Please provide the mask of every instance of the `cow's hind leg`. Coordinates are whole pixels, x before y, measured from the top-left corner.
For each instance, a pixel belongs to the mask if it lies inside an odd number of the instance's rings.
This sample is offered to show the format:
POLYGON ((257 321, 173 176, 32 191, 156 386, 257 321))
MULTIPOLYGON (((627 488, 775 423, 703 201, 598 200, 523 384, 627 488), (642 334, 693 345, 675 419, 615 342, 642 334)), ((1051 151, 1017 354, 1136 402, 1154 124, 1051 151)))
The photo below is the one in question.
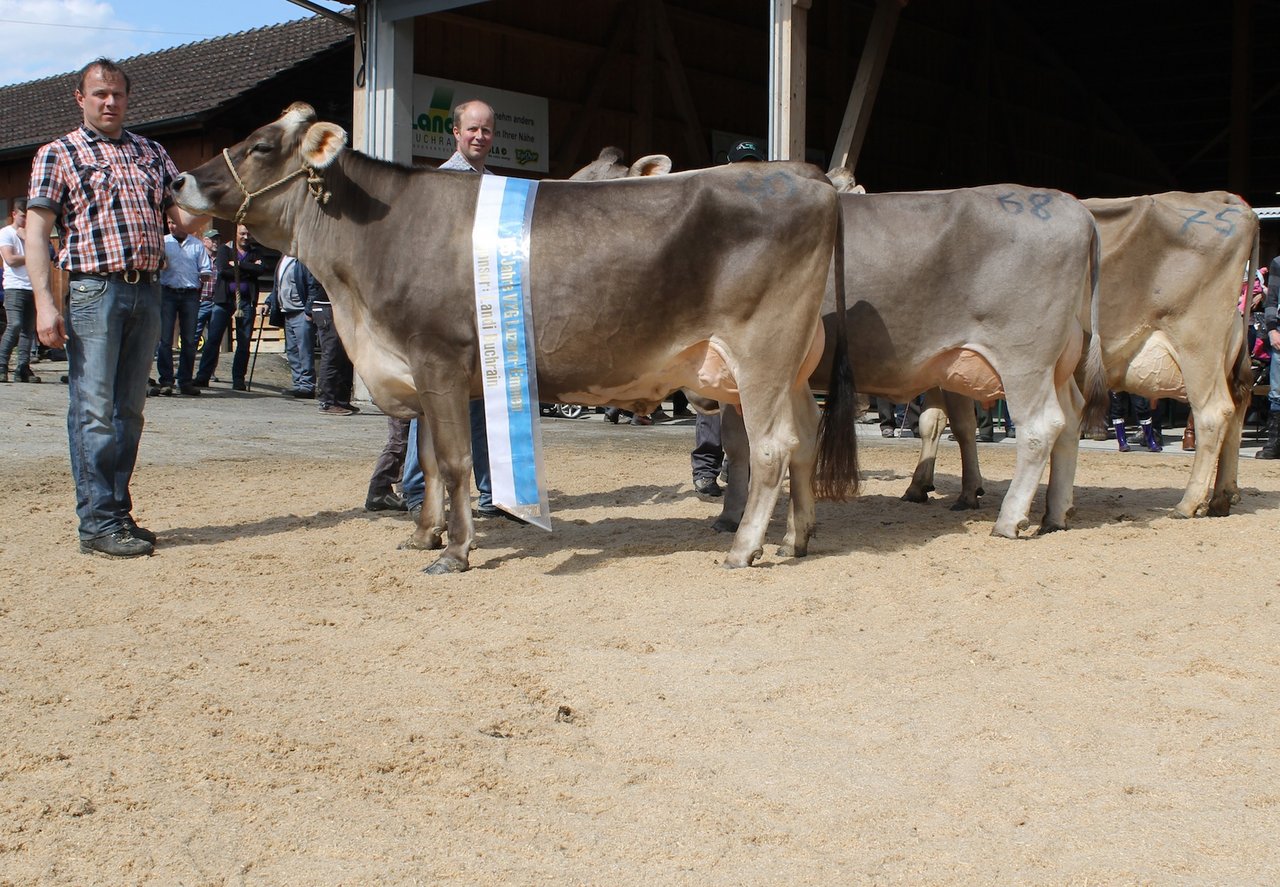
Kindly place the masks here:
MULTIPOLYGON (((1224 378, 1215 381, 1212 390, 1204 394, 1188 391, 1196 426, 1196 445, 1190 477, 1182 498, 1172 511, 1172 516, 1190 518, 1211 512, 1211 492, 1215 486, 1214 473, 1219 474, 1215 485, 1224 490, 1227 479, 1234 480, 1234 471, 1229 479, 1223 476, 1222 464, 1228 457, 1223 452, 1235 432, 1234 446, 1238 449, 1238 430, 1242 425, 1242 418, 1236 415, 1236 406, 1230 396, 1224 378)), ((1225 496, 1217 504, 1223 506, 1220 514, 1227 514, 1230 505, 1225 496)), ((1184 378, 1197 378, 1189 371, 1184 370, 1184 378)))
POLYGON ((793 389, 792 396, 793 411, 797 421, 797 444, 792 452, 789 463, 790 491, 790 507, 787 532, 777 554, 784 557, 802 557, 806 555, 815 522, 814 475, 819 412, 813 396, 806 385, 793 389))
POLYGON ((721 445, 728 463, 726 490, 722 500, 722 512, 711 527, 717 532, 735 532, 739 527, 746 504, 750 470, 750 446, 741 412, 735 405, 725 404, 721 408, 721 445))
POLYGON ((1064 415, 1065 426, 1052 446, 1045 515, 1038 530, 1039 535, 1066 529, 1073 510, 1074 482, 1078 461, 1080 420, 1084 404, 1084 399, 1074 379, 1069 377, 1058 389, 1058 401, 1064 415))
POLYGON ((921 446, 919 458, 910 484, 902 496, 902 500, 911 502, 924 503, 928 501, 928 494, 935 490, 934 479, 937 453, 945 421, 942 405, 941 390, 934 388, 926 392, 924 407, 919 418, 918 425, 920 430, 921 446))
POLYGON ((798 442, 794 410, 789 390, 769 390, 768 385, 752 387, 740 378, 743 414, 750 448, 750 473, 747 498, 742 520, 724 564, 728 568, 748 567, 763 553, 763 544, 768 522, 780 491, 784 473, 798 442))
POLYGON ((444 546, 443 539, 445 526, 444 488, 435 456, 429 424, 421 419, 414 425, 417 429, 417 450, 419 461, 424 477, 424 499, 413 534, 398 546, 399 549, 426 550, 438 550, 444 546))
POLYGON ((1239 452, 1243 426, 1247 411, 1247 404, 1238 404, 1229 419, 1219 460, 1214 492, 1209 504, 1208 514, 1212 516, 1224 516, 1229 514, 1232 505, 1240 502, 1240 495, 1238 480, 1239 452))
POLYGON ((1054 444, 1065 426, 1065 420, 1052 387, 1052 379, 1023 380, 1021 384, 1006 379, 1006 400, 1012 416, 1016 418, 1018 431, 1015 469, 991 535, 1017 539, 1019 531, 1027 527, 1030 507, 1054 444))

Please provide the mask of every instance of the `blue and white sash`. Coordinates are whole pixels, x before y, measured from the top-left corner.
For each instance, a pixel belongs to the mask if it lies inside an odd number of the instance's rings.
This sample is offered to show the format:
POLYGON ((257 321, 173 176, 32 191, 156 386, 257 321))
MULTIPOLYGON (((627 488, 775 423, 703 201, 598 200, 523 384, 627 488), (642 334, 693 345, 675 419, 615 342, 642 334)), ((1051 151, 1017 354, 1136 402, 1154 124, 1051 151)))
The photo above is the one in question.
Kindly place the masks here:
POLYGON ((542 453, 531 307, 528 292, 529 226, 537 190, 537 181, 490 175, 482 176, 473 232, 473 252, 477 321, 494 504, 521 519, 551 531, 542 453))

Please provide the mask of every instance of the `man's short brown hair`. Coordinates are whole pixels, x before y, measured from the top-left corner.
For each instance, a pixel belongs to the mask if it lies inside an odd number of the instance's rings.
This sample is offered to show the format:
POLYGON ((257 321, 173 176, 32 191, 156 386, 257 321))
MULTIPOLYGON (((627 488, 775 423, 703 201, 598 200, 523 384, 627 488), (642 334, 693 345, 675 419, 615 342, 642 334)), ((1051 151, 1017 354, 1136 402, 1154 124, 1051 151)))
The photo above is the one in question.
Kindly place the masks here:
POLYGON ((88 73, 95 68, 99 69, 104 77, 111 76, 120 78, 124 80, 126 94, 130 93, 131 83, 128 74, 112 60, 105 57, 99 57, 85 65, 79 72, 78 89, 83 95, 88 73))

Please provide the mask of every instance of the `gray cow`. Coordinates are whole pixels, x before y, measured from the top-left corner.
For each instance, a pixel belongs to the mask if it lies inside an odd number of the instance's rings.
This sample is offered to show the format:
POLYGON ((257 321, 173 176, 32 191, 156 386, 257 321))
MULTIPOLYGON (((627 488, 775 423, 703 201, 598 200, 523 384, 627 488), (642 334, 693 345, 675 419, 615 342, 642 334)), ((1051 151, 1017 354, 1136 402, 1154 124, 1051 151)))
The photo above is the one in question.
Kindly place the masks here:
MULTIPOLYGON (((788 468, 791 475, 791 507, 783 554, 804 555, 813 526, 815 474, 818 492, 838 498, 857 489, 851 390, 839 389, 828 408, 830 432, 818 439, 819 414, 806 381, 822 349, 820 310, 839 225, 836 193, 819 171, 801 164, 762 164, 608 182, 544 182, 539 189, 531 222, 529 270, 539 392, 547 400, 648 409, 677 386, 740 405, 752 446, 750 493, 726 566, 748 566, 760 555, 768 519, 788 468)), ((445 547, 429 572, 465 571, 475 536, 469 504, 470 453, 467 401, 481 393, 470 235, 481 177, 383 163, 346 149, 346 133, 299 102, 217 158, 174 180, 173 194, 178 204, 223 217, 239 216, 262 243, 300 257, 330 293, 340 336, 376 403, 392 416, 425 416, 430 446, 422 449, 428 490, 416 536, 422 547, 445 547), (447 527, 443 504, 446 491, 450 502, 447 527)), ((844 345, 843 326, 832 333, 844 345)))

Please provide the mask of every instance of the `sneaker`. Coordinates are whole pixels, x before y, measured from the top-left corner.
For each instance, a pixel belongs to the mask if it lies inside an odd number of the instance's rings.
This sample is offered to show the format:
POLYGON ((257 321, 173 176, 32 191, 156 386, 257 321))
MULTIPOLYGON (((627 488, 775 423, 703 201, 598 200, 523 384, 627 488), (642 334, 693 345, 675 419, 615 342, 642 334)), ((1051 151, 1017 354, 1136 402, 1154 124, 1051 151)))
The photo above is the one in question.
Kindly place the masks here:
POLYGON ((420 522, 420 517, 422 510, 422 505, 418 504, 407 509, 409 515, 414 523, 416 524, 420 522))
POLYGON ((352 404, 348 402, 341 402, 337 404, 337 405, 347 410, 352 414, 359 413, 360 409, 352 404))
POLYGON ((186 396, 198 396, 202 393, 199 388, 193 385, 183 385, 178 388, 180 394, 186 396))
POLYGON ((349 416, 353 414, 353 410, 348 409, 338 404, 329 404, 319 406, 319 412, 325 415, 338 416, 349 416))
POLYGON ((160 395, 160 386, 152 384, 148 386, 147 391, 147 397, 153 397, 160 395))
POLYGON ((128 558, 151 555, 155 547, 149 542, 135 536, 127 529, 123 528, 109 535, 80 541, 80 553, 116 558, 128 558))
POLYGON ((232 389, 236 391, 248 391, 248 387, 244 381, 233 381, 232 385, 232 389))
POLYGON ((694 479, 694 487, 697 493, 712 497, 719 497, 723 495, 723 489, 717 482, 716 477, 694 479))
POLYGON ((649 417, 653 423, 658 423, 670 421, 671 417, 661 407, 652 412, 649 417))
POLYGON ((890 427, 888 428, 882 427, 881 430, 882 437, 887 438, 892 438, 895 436, 894 429, 890 427))
POLYGON ((19 369, 17 376, 18 381, 24 383, 39 383, 42 381, 40 377, 29 369, 19 369))
POLYGON ((162 396, 174 396, 174 387, 171 385, 161 385, 158 389, 158 394, 162 396))
POLYGON ((193 381, 192 385, 197 388, 205 389, 210 387, 210 382, 207 380, 203 380, 197 379, 193 381))
POLYGON ((124 521, 124 528, 135 538, 148 542, 154 546, 157 541, 157 537, 155 533, 150 530, 139 525, 129 516, 124 521))
POLYGON ((407 507, 402 497, 394 492, 389 492, 367 497, 364 506, 365 511, 369 512, 384 511, 406 511, 407 507))
POLYGON ((633 426, 651 426, 654 424, 654 420, 648 416, 644 416, 637 414, 632 416, 630 423, 633 426))

